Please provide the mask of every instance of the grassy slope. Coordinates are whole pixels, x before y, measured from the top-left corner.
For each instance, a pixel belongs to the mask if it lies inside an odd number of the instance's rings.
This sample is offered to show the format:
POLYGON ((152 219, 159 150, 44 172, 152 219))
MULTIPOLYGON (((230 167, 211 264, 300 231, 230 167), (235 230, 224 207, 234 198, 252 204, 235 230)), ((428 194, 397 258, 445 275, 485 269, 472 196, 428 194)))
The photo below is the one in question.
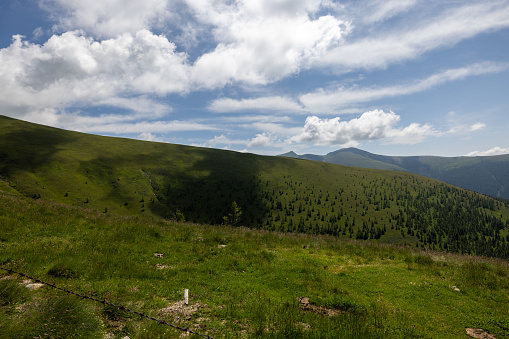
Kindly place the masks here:
MULTIPOLYGON (((0 264, 70 289, 134 309, 218 338, 228 337, 361 338, 465 338, 465 327, 483 328, 500 338, 509 337, 509 265, 507 261, 416 250, 332 237, 278 233, 240 228, 187 224, 133 217, 122 217, 9 195, 0 197, 0 264), (191 303, 207 304, 189 317, 176 314, 162 314, 158 311, 181 300, 183 288, 189 288, 191 303), (306 295, 314 305, 345 312, 330 317, 301 309, 295 299, 306 295), (162 259, 153 253, 163 253, 162 259)), ((143 338, 176 337, 178 333, 167 327, 92 302, 65 297, 47 287, 32 292, 19 285, 20 279, 0 271, 0 338, 29 337, 50 333, 55 337, 64 337, 74 333, 75 337, 101 338, 108 332, 118 337, 143 338)))
POLYGON ((353 148, 348 148, 332 152, 324 156, 310 155, 299 156, 293 153, 292 157, 318 160, 341 165, 378 169, 405 171, 434 178, 467 189, 497 197, 509 199, 509 172, 507 168, 509 164, 509 155, 474 157, 448 157, 426 156, 409 156, 403 157, 378 155, 353 148))
POLYGON ((27 196, 115 214, 162 217, 168 219, 176 218, 176 211, 182 212, 187 220, 201 223, 220 224, 233 201, 237 201, 243 211, 241 225, 278 231, 331 234, 344 237, 377 238, 383 242, 407 244, 429 248, 447 248, 453 251, 480 253, 504 257, 506 245, 503 241, 509 232, 508 224, 509 210, 508 206, 477 194, 458 189, 434 180, 406 173, 339 166, 325 163, 278 157, 268 157, 217 150, 116 138, 103 137, 61 130, 0 117, 0 186, 0 190, 19 192, 27 196), (483 248, 475 248, 473 238, 462 238, 468 235, 487 239, 483 248), (469 244, 470 248, 461 248, 457 243, 469 244), (423 217, 419 221, 415 217, 416 213, 423 217))

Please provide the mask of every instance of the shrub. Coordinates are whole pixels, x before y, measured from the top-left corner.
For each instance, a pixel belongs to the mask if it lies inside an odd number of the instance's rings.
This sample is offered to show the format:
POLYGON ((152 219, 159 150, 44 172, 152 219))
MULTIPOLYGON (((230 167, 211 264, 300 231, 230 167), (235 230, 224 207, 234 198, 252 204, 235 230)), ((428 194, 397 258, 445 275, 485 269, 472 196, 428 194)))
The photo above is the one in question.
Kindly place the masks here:
POLYGON ((66 263, 57 263, 50 268, 47 273, 49 275, 58 278, 69 278, 67 279, 75 278, 78 276, 77 272, 73 269, 66 263))

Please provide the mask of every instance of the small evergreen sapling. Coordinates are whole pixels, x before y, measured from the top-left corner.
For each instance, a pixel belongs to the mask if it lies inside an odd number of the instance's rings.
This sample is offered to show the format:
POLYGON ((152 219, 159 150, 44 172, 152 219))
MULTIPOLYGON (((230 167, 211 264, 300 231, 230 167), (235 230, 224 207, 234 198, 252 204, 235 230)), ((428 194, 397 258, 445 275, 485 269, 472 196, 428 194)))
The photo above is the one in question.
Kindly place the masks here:
POLYGON ((236 225, 240 220, 241 214, 242 216, 242 211, 240 207, 237 204, 235 200, 232 204, 229 214, 223 217, 223 220, 224 224, 229 225, 236 225))

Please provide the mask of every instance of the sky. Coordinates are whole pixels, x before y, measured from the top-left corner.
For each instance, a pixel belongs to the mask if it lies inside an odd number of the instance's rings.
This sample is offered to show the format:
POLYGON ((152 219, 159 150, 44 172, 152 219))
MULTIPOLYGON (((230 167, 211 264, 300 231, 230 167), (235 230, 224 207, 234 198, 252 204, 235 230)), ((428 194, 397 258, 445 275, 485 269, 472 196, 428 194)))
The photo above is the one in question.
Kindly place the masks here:
POLYGON ((70 130, 102 135, 271 155, 293 151, 299 154, 323 154, 347 147, 355 147, 374 153, 386 155, 481 156, 509 154, 509 0, 192 0, 0 0, 0 115, 70 130))

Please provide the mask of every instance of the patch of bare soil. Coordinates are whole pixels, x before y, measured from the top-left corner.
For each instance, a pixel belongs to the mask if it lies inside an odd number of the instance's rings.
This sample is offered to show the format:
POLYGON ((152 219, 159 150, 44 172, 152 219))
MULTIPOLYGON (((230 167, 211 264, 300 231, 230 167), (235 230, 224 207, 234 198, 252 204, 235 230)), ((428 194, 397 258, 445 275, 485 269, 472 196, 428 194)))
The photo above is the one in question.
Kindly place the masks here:
POLYGON ((190 320, 192 315, 197 312, 201 309, 209 309, 208 305, 204 304, 197 303, 190 305, 186 305, 184 301, 179 301, 165 308, 159 310, 157 314, 164 315, 171 315, 175 320, 190 320))
POLYGON ((345 313, 345 311, 338 309, 332 309, 314 305, 310 304, 309 299, 309 297, 298 297, 297 299, 300 303, 303 310, 307 311, 311 311, 317 313, 323 314, 329 316, 334 316, 345 313))
POLYGON ((474 328, 466 328, 466 334, 474 338, 481 339, 496 339, 496 337, 488 332, 482 329, 474 328))

